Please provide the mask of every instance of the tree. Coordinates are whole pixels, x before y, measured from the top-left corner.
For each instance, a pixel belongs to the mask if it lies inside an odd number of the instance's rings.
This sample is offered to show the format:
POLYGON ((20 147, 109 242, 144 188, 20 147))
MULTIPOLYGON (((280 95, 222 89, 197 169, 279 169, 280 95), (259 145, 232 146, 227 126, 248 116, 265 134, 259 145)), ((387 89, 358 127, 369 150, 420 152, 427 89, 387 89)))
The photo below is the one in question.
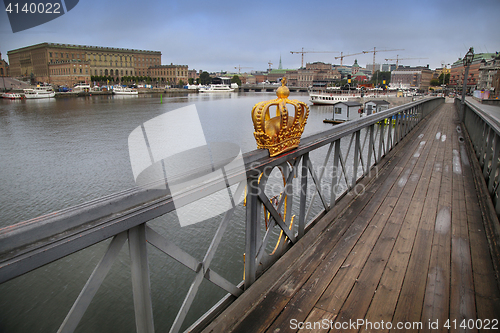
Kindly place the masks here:
POLYGON ((240 87, 241 85, 241 80, 238 75, 235 74, 232 78, 231 81, 231 83, 237 83, 240 87))
POLYGON ((439 82, 439 85, 442 85, 443 83, 443 78, 444 76, 444 83, 445 85, 449 84, 450 74, 450 73, 447 74, 443 76, 443 73, 442 72, 438 78, 439 82))
POLYGON ((188 78, 188 83, 191 85, 195 84, 194 83, 194 78, 188 78))
POLYGON ((430 81, 430 85, 433 86, 439 86, 440 84, 439 80, 437 79, 431 79, 430 81))
POLYGON ((375 85, 379 84, 384 84, 384 80, 385 81, 385 85, 389 85, 391 77, 391 72, 387 71, 375 71, 370 81, 369 82, 375 85))
POLYGON ((185 84, 183 80, 179 80, 179 82, 178 82, 180 86, 184 86, 185 84))
POLYGON ((203 85, 209 84, 211 83, 211 79, 209 73, 205 71, 200 74, 200 83, 203 85))

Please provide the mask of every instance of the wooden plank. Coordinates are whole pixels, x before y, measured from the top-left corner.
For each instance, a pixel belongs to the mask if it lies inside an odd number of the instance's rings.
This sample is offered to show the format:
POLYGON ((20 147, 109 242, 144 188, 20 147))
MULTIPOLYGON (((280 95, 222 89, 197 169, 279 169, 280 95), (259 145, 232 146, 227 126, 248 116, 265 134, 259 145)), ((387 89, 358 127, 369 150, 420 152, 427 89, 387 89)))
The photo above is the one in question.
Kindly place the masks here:
MULTIPOLYGON (((387 279, 384 285, 385 289, 389 290, 394 294, 393 288, 397 291, 396 287, 390 284, 392 279, 399 282, 401 278, 401 272, 404 266, 404 261, 409 255, 409 261, 406 269, 403 283, 392 320, 394 323, 401 322, 419 322, 421 318, 422 305, 425 291, 425 284, 427 277, 427 267, 429 264, 431 248, 434 232, 434 225, 437 214, 437 207, 442 175, 444 156, 444 145, 439 145, 435 138, 437 127, 434 127, 427 137, 435 146, 435 158, 434 163, 430 159, 426 169, 431 168, 428 190, 426 195, 419 226, 415 240, 413 245, 402 238, 400 253, 396 256, 392 267, 395 272, 387 271, 388 275, 387 279)), ((442 113, 435 123, 440 124, 443 119, 442 113)), ((369 311, 370 316, 374 316, 373 311, 369 311)))
MULTIPOLYGON (((460 168, 455 167, 452 176, 452 186, 453 190, 452 205, 452 219, 451 260, 450 314, 449 318, 461 323, 463 320, 476 319, 476 309, 472 271, 467 213, 465 202, 464 176, 468 173, 470 174, 470 164, 466 155, 464 143, 458 141, 458 134, 455 127, 450 130, 450 136, 453 152, 454 163, 460 163, 460 168)), ((461 327, 452 326, 450 332, 465 331, 457 329, 461 327)), ((449 114, 457 121, 458 119, 457 114, 449 114)), ((467 331, 473 332, 477 331, 476 327, 467 331)))
MULTIPOLYGON (((324 333, 329 332, 336 317, 336 315, 330 312, 322 310, 314 307, 310 314, 307 318, 299 328, 298 332, 303 333, 324 333)), ((297 325, 292 325, 291 330, 293 331, 297 325)))
POLYGON ((289 302, 289 298, 279 294, 270 291, 262 301, 250 312, 248 316, 235 327, 231 332, 240 333, 255 333, 264 332, 285 305, 289 302))
MULTIPOLYGON (((449 318, 450 271, 451 241, 451 229, 452 173, 456 171, 457 165, 453 165, 453 158, 451 140, 447 140, 440 143, 445 146, 444 155, 443 171, 441 181, 432 247, 422 313, 421 322, 426 323, 432 322, 445 323, 449 318)), ((442 140, 442 135, 450 136, 450 127, 445 121, 440 128, 441 137, 438 138, 439 131, 436 136, 436 140, 442 140)), ((437 331, 444 332, 449 330, 443 325, 438 325, 437 331)), ((422 332, 430 332, 432 328, 428 325, 424 325, 422 332)), ((442 113, 446 112, 446 106, 444 106, 442 113)))

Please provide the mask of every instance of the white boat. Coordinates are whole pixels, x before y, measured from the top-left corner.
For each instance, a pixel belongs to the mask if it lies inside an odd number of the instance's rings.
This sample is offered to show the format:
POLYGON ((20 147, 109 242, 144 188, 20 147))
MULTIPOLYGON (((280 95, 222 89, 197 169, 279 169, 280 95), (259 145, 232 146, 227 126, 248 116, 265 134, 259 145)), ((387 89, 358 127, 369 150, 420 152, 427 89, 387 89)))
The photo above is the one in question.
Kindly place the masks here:
POLYGON ((92 89, 91 88, 90 84, 82 83, 78 83, 80 84, 77 84, 71 89, 75 92, 82 92, 80 91, 88 92, 92 89))
POLYGON ((317 105, 330 105, 335 104, 339 102, 345 102, 349 100, 349 97, 344 95, 337 94, 323 93, 309 93, 310 99, 309 99, 312 104, 317 105))
POLYGON ((1 96, 4 98, 9 99, 21 99, 24 97, 21 94, 17 93, 5 93, 1 96))
POLYGON ((327 90, 314 91, 310 89, 309 90, 310 102, 315 105, 332 105, 341 102, 345 102, 354 100, 358 100, 361 96, 361 95, 358 91, 354 92, 346 92, 341 90, 340 87, 329 87, 325 89, 327 90))
POLYGON ((51 86, 41 86, 39 87, 24 89, 23 88, 25 96, 28 99, 35 99, 50 98, 55 97, 55 92, 51 86))
POLYGON ((137 89, 133 88, 124 87, 120 86, 114 86, 112 92, 113 94, 120 95, 138 95, 138 93, 137 89))
POLYGON ((231 92, 234 92, 235 88, 233 88, 227 85, 223 84, 212 84, 207 88, 201 88, 200 87, 199 92, 210 93, 231 92))

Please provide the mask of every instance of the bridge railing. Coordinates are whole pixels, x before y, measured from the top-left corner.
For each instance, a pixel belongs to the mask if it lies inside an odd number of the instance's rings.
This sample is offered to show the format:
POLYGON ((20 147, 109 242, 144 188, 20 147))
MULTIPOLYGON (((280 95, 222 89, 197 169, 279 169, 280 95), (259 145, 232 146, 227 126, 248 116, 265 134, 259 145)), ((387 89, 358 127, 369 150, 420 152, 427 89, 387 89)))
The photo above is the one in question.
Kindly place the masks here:
POLYGON ((460 99, 455 99, 455 105, 459 111, 469 136, 478 161, 481 167, 483 176, 486 180, 488 191, 492 199, 497 215, 500 215, 500 201, 499 197, 500 171, 500 122, 490 115, 468 101, 466 101, 463 110, 460 99))
POLYGON ((500 218, 500 191, 499 187, 500 183, 500 122, 478 106, 466 100, 463 106, 460 99, 456 98, 455 104, 470 140, 473 149, 480 167, 482 175, 486 183, 487 192, 491 198, 494 209, 496 214, 496 218, 488 218, 487 231, 490 236, 491 243, 491 247, 499 256, 500 252, 500 226, 497 219, 500 218))
MULTIPOLYGON (((141 332, 153 332, 154 328, 150 266, 148 258, 149 244, 194 273, 194 278, 170 327, 170 332, 178 332, 190 325, 188 331, 197 331, 252 285, 258 276, 294 244, 349 191, 364 191, 356 188, 360 178, 376 170, 377 163, 425 117, 445 101, 441 98, 431 98, 414 102, 332 127, 332 129, 303 138, 297 149, 270 159, 266 150, 256 150, 243 155, 245 170, 227 167, 222 177, 206 177, 204 181, 186 188, 173 195, 157 188, 135 188, 54 213, 0 229, 0 284, 106 240, 111 239, 103 256, 93 271, 59 328, 59 332, 74 332, 124 245, 128 241, 136 331, 141 332), (203 200, 209 196, 228 189, 231 183, 231 205, 224 214, 202 260, 197 259, 166 234, 155 228, 151 221, 174 211, 180 206, 203 200), (245 237, 245 255, 240 264, 244 266, 244 276, 241 282, 233 283, 223 276, 225 272, 217 272, 211 265, 236 210, 241 209, 245 205, 246 222, 241 223, 245 237), (227 293, 196 322, 184 322, 204 281, 209 281, 227 293), (245 197, 244 203, 238 204, 238 199, 245 197)), ((199 173, 209 175, 213 169, 200 168, 199 173)))

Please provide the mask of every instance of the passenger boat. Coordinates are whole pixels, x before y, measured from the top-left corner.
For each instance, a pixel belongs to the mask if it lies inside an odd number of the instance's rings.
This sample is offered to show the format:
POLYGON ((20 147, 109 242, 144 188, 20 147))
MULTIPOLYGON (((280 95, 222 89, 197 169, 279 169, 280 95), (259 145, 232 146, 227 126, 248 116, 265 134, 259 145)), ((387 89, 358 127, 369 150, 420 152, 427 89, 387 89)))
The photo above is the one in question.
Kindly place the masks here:
POLYGON ((82 92, 80 91, 86 92, 90 92, 91 88, 90 84, 82 83, 78 83, 80 84, 77 84, 71 89, 75 92, 82 92))
POLYGON ((310 98, 310 102, 315 105, 331 105, 335 104, 339 102, 345 102, 349 100, 349 97, 344 95, 331 94, 327 93, 309 93, 310 98))
POLYGON ((9 99, 21 99, 24 97, 21 94, 17 93, 5 93, 1 96, 4 98, 9 99))
POLYGON ((317 91, 309 89, 308 91, 310 99, 309 100, 312 104, 317 105, 331 105, 335 104, 339 102, 345 102, 358 99, 360 97, 358 93, 349 92, 349 93, 345 92, 338 87, 329 87, 324 90, 317 91))
POLYGON ((208 88, 204 87, 199 89, 199 92, 207 93, 211 93, 230 92, 234 92, 235 88, 233 88, 227 85, 223 84, 211 84, 208 88))
POLYGON ((124 87, 120 86, 114 86, 112 92, 113 94, 118 95, 138 95, 138 93, 137 89, 133 88, 124 87))
POLYGON ((28 99, 34 99, 51 98, 55 97, 55 92, 51 86, 41 86, 39 87, 24 89, 24 94, 27 100, 28 99))

